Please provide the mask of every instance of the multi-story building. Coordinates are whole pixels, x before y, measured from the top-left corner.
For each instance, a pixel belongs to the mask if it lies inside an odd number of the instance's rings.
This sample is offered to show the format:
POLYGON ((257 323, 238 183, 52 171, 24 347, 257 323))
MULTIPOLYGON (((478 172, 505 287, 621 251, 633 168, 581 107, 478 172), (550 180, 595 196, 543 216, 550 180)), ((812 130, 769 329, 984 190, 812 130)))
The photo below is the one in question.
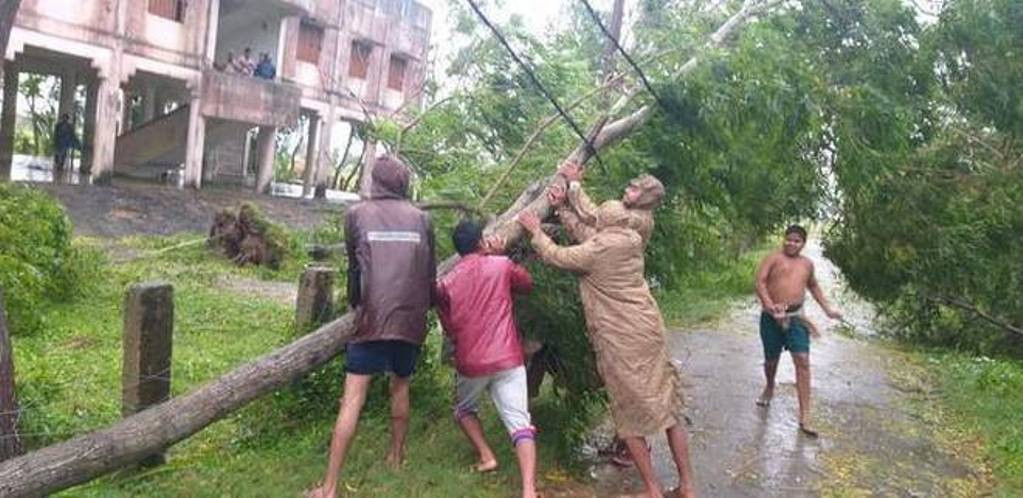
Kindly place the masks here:
POLYGON ((108 182, 114 172, 183 166, 184 185, 198 188, 205 182, 241 182, 248 174, 247 157, 255 159, 255 189, 265 193, 272 179, 275 137, 279 128, 294 125, 302 113, 309 118, 307 190, 313 182, 321 193, 328 177, 331 131, 339 121, 362 122, 368 114, 389 114, 418 99, 424 78, 432 12, 414 0, 22 0, 5 57, 3 108, 0 123, 0 167, 12 163, 18 72, 51 74, 60 77, 60 114, 72 112, 77 94, 85 93, 82 168, 96 182, 108 182), (262 52, 268 54, 277 72, 271 80, 236 72, 228 62, 229 53, 238 61, 247 47, 257 60, 262 52), (253 129, 259 129, 254 145, 247 138, 253 129))

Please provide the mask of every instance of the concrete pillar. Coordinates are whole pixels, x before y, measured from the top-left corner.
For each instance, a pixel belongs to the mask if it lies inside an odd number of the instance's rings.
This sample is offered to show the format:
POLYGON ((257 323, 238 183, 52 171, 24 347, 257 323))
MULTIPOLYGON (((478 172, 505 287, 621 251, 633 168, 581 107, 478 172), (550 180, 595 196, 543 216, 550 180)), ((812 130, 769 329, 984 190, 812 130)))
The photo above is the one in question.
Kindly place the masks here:
POLYGON ((85 113, 83 125, 83 146, 81 156, 80 175, 88 175, 91 173, 93 163, 94 139, 96 124, 97 94, 98 86, 95 80, 87 82, 85 109, 85 113))
POLYGON ((118 130, 118 135, 122 135, 131 130, 133 126, 131 116, 132 118, 132 100, 134 96, 127 91, 122 89, 120 94, 121 114, 118 130))
POLYGON ((156 86, 152 84, 146 86, 142 94, 142 123, 145 123, 155 118, 157 114, 156 103, 156 86))
POLYGON ((314 179, 318 178, 317 172, 320 165, 320 128, 321 120, 319 114, 313 113, 309 115, 308 124, 307 149, 306 154, 305 167, 303 173, 303 188, 302 197, 308 197, 312 189, 314 179))
POLYGON ((256 150, 257 158, 257 173, 255 187, 257 193, 269 194, 273 177, 275 149, 275 141, 277 128, 270 126, 260 126, 257 138, 256 150))
POLYGON ((331 176, 333 164, 333 142, 334 126, 336 119, 333 112, 329 112, 320 134, 320 150, 322 151, 319 155, 315 177, 315 182, 314 197, 322 199, 326 197, 326 191, 329 186, 328 183, 331 176))
MULTIPOLYGON (((134 285, 126 292, 124 306, 122 389, 122 416, 128 416, 165 401, 170 398, 172 342, 174 316, 173 287, 165 283, 147 283, 134 285)), ((143 464, 163 464, 163 454, 156 454, 143 459, 143 464)))
POLYGON ((75 97, 77 86, 77 74, 72 70, 67 70, 61 75, 59 100, 58 119, 62 116, 66 114, 70 115, 72 119, 72 123, 77 120, 77 116, 72 115, 74 111, 75 97))
POLYGON ((323 266, 313 266, 306 269, 300 278, 296 303, 296 330, 300 335, 317 325, 324 323, 332 317, 334 305, 333 300, 333 289, 336 271, 332 268, 323 266))
POLYGON ((206 50, 204 55, 207 66, 211 68, 215 60, 216 48, 216 44, 218 36, 219 24, 220 4, 219 0, 209 0, 206 31, 206 50))
POLYGON ((18 84, 20 73, 13 65, 8 63, 5 69, 3 92, 3 107, 0 116, 0 175, 9 178, 13 159, 18 89, 18 84))
POLYGON ((184 186, 197 189, 201 188, 203 168, 203 161, 205 142, 205 119, 201 113, 201 101, 196 95, 192 97, 189 107, 189 119, 185 159, 184 186))
POLYGON ((117 81, 112 78, 99 78, 97 84, 95 116, 95 127, 93 131, 91 176, 93 184, 109 184, 112 178, 113 172, 114 152, 117 134, 118 100, 120 89, 117 81))

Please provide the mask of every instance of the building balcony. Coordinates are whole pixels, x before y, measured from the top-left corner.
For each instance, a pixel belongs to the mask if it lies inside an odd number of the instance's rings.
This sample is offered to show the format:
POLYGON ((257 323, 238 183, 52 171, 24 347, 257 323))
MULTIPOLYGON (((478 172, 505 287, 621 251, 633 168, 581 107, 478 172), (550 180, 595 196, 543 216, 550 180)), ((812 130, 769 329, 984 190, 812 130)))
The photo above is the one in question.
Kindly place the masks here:
POLYGON ((211 70, 206 70, 203 74, 203 89, 201 113, 207 117, 247 123, 255 125, 280 127, 293 125, 298 119, 302 94, 300 88, 295 85, 248 76, 211 70))

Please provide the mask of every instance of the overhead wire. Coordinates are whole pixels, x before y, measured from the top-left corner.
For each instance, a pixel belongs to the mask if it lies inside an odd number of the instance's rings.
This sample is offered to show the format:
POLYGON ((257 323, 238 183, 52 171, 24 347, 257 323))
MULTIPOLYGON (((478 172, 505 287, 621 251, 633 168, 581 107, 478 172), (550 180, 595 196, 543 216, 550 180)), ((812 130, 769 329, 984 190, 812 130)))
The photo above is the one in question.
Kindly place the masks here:
POLYGON ((653 88, 643 71, 634 60, 621 45, 616 38, 605 26, 596 12, 587 0, 580 0, 594 21, 603 33, 636 72, 647 91, 650 93, 661 108, 666 111, 669 109, 664 102, 653 88))
POLYGON ((473 0, 466 0, 472 9, 482 21, 490 30, 513 59, 523 70, 541 93, 554 106, 558 113, 569 125, 585 144, 590 154, 596 158, 599 164, 603 167, 599 154, 590 137, 586 134, 563 108, 556 99, 544 86, 534 72, 518 55, 498 29, 494 26, 473 0))

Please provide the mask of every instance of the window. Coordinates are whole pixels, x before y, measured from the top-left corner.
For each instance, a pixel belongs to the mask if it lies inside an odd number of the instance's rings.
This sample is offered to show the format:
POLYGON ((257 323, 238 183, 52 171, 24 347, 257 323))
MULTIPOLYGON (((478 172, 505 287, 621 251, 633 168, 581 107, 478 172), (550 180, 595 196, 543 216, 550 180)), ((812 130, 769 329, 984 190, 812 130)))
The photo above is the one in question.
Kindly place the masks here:
POLYGON ((149 0, 148 9, 149 13, 172 20, 179 22, 184 21, 185 7, 186 0, 149 0))
POLYGON ((319 64, 323 37, 323 28, 306 22, 301 22, 300 27, 298 40, 297 59, 302 61, 319 64))
POLYGON ((372 45, 366 42, 356 41, 352 43, 349 68, 349 74, 351 77, 365 79, 368 72, 369 60, 372 50, 372 45))
POLYGON ((408 63, 406 59, 401 57, 392 55, 390 61, 387 87, 394 90, 402 91, 407 67, 408 63))

